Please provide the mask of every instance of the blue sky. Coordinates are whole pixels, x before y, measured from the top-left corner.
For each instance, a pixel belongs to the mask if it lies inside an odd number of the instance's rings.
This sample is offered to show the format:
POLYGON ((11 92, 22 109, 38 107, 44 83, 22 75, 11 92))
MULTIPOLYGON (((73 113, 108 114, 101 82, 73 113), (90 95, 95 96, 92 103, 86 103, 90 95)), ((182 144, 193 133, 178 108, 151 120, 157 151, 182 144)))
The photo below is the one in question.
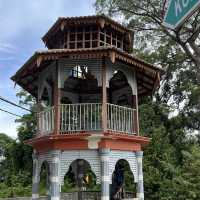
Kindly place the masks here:
MULTIPOLYGON (((95 1, 93 0, 0 0, 0 71, 0 95, 9 99, 17 103, 19 99, 17 99, 16 92, 19 91, 19 87, 14 88, 14 83, 9 79, 36 50, 45 48, 41 40, 41 38, 54 23, 59 16, 72 16, 91 15, 95 13, 93 5, 95 1)), ((0 133, 5 133, 14 138, 17 137, 16 129, 19 124, 15 124, 15 117, 7 114, 0 111, 0 133)), ((17 114, 23 114, 23 110, 11 106, 0 101, 0 108, 5 109, 17 114)))

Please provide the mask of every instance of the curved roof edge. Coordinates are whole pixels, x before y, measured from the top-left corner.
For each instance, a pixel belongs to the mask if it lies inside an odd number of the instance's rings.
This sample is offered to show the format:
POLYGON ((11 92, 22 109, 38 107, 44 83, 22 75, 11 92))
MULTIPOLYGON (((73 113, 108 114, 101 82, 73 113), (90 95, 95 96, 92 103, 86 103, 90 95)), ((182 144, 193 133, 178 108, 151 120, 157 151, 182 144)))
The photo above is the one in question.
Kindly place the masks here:
POLYGON ((94 15, 86 16, 68 17, 59 17, 57 20, 51 27, 47 32, 42 38, 42 39, 45 43, 46 41, 50 35, 51 34, 60 28, 60 27, 63 22, 68 23, 80 24, 80 23, 84 21, 85 24, 89 24, 93 22, 95 22, 101 19, 103 19, 108 22, 119 30, 126 32, 129 32, 133 33, 133 31, 124 26, 118 22, 102 14, 100 15, 94 15))
MULTIPOLYGON (((113 63, 116 59, 127 64, 134 67, 134 68, 138 73, 138 79, 143 86, 145 83, 150 84, 148 88, 149 92, 153 93, 158 86, 160 81, 160 74, 165 71, 158 67, 157 67, 142 60, 133 55, 127 53, 116 48, 112 47, 100 47, 102 48, 84 49, 55 49, 40 51, 35 52, 35 54, 27 60, 27 61, 16 73, 11 79, 16 82, 20 85, 27 87, 21 82, 23 82, 22 78, 27 76, 26 74, 31 75, 30 70, 38 70, 43 68, 43 62, 50 61, 58 60, 66 57, 71 56, 75 59, 88 58, 106 57, 110 58, 113 63)), ((33 72, 32 76, 34 76, 33 72)))

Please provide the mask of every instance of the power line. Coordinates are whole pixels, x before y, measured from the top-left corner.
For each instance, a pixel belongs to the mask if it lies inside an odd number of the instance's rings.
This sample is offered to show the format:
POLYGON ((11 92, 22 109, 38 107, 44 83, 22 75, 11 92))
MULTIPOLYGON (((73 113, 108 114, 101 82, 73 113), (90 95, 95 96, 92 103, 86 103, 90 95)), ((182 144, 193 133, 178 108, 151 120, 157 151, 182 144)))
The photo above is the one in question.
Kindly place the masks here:
POLYGON ((12 105, 27 111, 32 112, 32 111, 19 105, 15 103, 10 101, 10 100, 3 98, 5 97, 0 96, 0 100, 1 100, 12 105))
POLYGON ((22 116, 15 114, 6 110, 0 108, 0 111, 7 113, 11 115, 16 116, 21 118, 22 116))

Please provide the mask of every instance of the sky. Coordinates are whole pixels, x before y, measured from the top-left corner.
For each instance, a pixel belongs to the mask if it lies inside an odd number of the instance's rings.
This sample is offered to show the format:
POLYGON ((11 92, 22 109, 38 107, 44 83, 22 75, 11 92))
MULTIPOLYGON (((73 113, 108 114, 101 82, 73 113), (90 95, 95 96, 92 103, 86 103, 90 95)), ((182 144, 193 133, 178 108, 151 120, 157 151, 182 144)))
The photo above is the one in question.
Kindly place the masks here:
MULTIPOLYGON (((18 87, 14 87, 14 83, 9 79, 15 73, 36 50, 45 49, 44 45, 41 40, 42 37, 59 17, 68 16, 73 16, 90 15, 95 14, 94 4, 95 0, 0 0, 0 95, 16 103, 20 100, 16 97, 16 93, 21 89, 18 87)), ((16 117, 0 111, 0 133, 4 133, 14 138, 17 138, 17 128, 20 124, 15 123, 16 117)), ((24 114, 24 111, 20 109, 0 101, 0 108, 14 113, 20 115, 24 114)))

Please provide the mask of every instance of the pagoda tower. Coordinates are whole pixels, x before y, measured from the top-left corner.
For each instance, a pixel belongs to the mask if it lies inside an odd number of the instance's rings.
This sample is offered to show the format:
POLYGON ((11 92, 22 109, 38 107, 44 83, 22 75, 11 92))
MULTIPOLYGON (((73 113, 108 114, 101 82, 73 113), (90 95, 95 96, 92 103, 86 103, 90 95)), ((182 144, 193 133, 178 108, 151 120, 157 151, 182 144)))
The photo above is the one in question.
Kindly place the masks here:
MULTIPOLYGON (((92 16, 59 18, 42 39, 47 47, 45 51, 36 51, 32 57, 20 68, 11 79, 37 99, 38 108, 37 115, 37 132, 33 139, 26 141, 34 148, 33 159, 33 173, 32 196, 33 200, 39 199, 39 187, 41 167, 44 163, 48 165, 49 200, 61 200, 61 187, 64 182, 64 176, 71 168, 75 175, 77 184, 80 185, 88 166, 96 176, 96 183, 101 185, 100 200, 118 199, 127 199, 122 194, 120 186, 113 177, 114 171, 120 176, 120 170, 116 167, 119 161, 123 160, 128 164, 133 175, 137 190, 134 199, 143 200, 144 195, 142 161, 143 157, 143 147, 149 143, 149 138, 140 136, 138 113, 138 100, 141 96, 152 94, 159 84, 160 69, 138 58, 132 54, 134 33, 122 25, 103 15, 92 16)), ((85 199, 80 197, 76 199, 85 199)))

